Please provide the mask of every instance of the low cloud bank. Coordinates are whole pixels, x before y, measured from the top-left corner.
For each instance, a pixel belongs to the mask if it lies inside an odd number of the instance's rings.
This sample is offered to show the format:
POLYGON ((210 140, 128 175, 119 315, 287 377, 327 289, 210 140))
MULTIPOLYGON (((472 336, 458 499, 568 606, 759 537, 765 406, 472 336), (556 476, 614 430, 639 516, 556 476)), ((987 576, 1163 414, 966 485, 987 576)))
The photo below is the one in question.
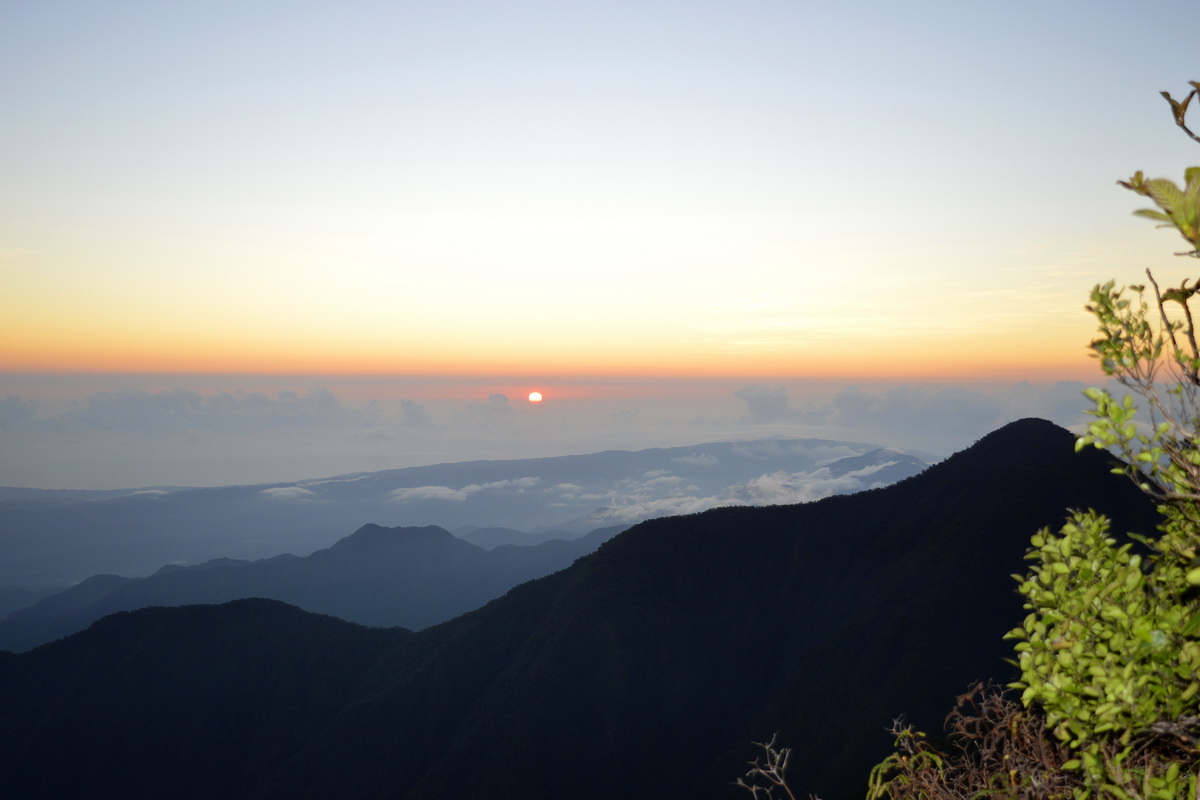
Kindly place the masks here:
MULTIPOLYGON (((374 402, 350 409, 329 389, 312 388, 302 394, 289 390, 281 391, 272 396, 259 392, 219 392, 206 396, 194 390, 178 388, 159 392, 128 390, 92 393, 73 403, 68 410, 48 415, 40 414, 40 405, 11 394, 0 400, 0 427, 28 432, 108 432, 137 437, 148 437, 189 431, 240 434, 272 429, 297 429, 331 427, 368 427, 376 423, 380 414, 379 402, 374 402)), ((407 414, 419 420, 422 409, 414 404, 407 414)))
POLYGON ((857 385, 846 386, 827 399, 809 400, 802 394, 793 404, 784 386, 749 385, 733 393, 745 403, 747 413, 742 421, 748 425, 787 424, 823 429, 836 436, 849 435, 894 446, 917 447, 944 455, 947 450, 959 449, 1009 422, 1026 417, 1042 417, 1070 429, 1086 420, 1083 410, 1089 405, 1082 393, 1087 384, 1067 380, 1048 385, 1036 385, 1024 382, 1008 387, 987 389, 965 386, 903 385, 881 390, 864 389, 857 385))
MULTIPOLYGON (((867 442, 916 450, 939 457, 967 446, 991 430, 1020 417, 1041 416, 1066 427, 1084 423, 1082 384, 1065 382, 1049 385, 1018 384, 1000 388, 916 384, 883 388, 870 386, 752 385, 715 390, 707 394, 662 392, 558 401, 553 395, 536 407, 483 387, 473 399, 351 399, 321 386, 305 390, 200 392, 188 387, 153 392, 140 387, 82 394, 73 399, 52 393, 30 397, 12 393, 0 397, 0 486, 55 488, 117 488, 275 483, 426 464, 629 450, 778 435, 867 442)), ((697 455, 678 467, 723 468, 714 457, 697 455)), ((466 487, 428 487, 428 493, 460 498, 466 487)))
POLYGON ((462 502, 476 493, 504 489, 515 489, 519 491, 532 487, 538 483, 539 477, 523 477, 516 479, 510 479, 480 484, 470 484, 457 489, 445 486, 427 486, 395 489, 390 494, 391 501, 400 503, 421 500, 440 500, 462 502))
POLYGON ((610 493, 592 495, 588 498, 607 504, 589 517, 601 524, 631 523, 654 517, 695 513, 718 507, 740 505, 758 506, 791 504, 809 502, 838 494, 846 494, 885 485, 891 481, 873 480, 872 476, 892 464, 886 462, 834 477, 828 468, 792 473, 781 471, 763 474, 730 486, 717 494, 695 495, 696 486, 684 486, 682 480, 667 481, 665 476, 642 482, 631 480, 618 483, 610 493))

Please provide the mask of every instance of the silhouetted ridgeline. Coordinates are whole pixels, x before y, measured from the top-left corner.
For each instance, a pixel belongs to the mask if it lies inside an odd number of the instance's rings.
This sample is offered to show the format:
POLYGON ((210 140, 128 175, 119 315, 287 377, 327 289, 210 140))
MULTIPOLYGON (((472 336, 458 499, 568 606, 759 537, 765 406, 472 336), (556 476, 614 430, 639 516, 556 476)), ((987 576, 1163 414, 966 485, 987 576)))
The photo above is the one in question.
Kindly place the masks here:
POLYGON ((1147 501, 1094 450, 1075 455, 1070 434, 1039 419, 1015 422, 920 475, 890 487, 798 506, 727 508, 639 524, 563 571, 522 585, 477 611, 418 633, 362 627, 264 600, 121 613, 61 641, 0 660, 0 785, 21 798, 111 794, 132 798, 462 798, 745 797, 729 785, 754 753, 748 742, 780 731, 781 741, 795 748, 792 785, 833 800, 855 790, 890 744, 883 726, 903 712, 917 725, 935 730, 954 697, 976 678, 1004 676, 1010 645, 1000 637, 1022 617, 1011 573, 1023 571, 1028 538, 1039 526, 1060 524, 1068 507, 1095 507, 1117 516, 1119 527, 1149 532, 1155 519, 1147 501))
POLYGON ((438 526, 385 528, 371 523, 327 548, 303 558, 287 555, 252 562, 221 559, 188 568, 167 567, 144 579, 100 574, 0 620, 0 649, 23 651, 77 631, 108 614, 151 606, 214 603, 254 597, 276 598, 308 610, 363 624, 418 629, 447 620, 478 607, 520 583, 560 570, 622 530, 624 526, 598 530, 574 540, 553 540, 526 546, 505 545, 488 550, 457 538, 438 526))

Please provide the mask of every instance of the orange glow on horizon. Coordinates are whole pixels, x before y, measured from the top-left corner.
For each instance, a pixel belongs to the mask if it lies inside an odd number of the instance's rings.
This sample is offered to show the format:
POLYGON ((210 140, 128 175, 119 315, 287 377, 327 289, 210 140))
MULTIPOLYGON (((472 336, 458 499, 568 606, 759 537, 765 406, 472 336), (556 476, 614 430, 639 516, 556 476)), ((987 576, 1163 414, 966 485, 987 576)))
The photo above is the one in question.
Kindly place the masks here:
POLYGON ((381 335, 372 339, 320 338, 319 332, 211 330, 100 328, 55 329, 31 323, 24 329, 13 323, 0 333, 0 373, 51 373, 393 376, 468 379, 521 375, 566 380, 582 378, 761 380, 1066 380, 1099 381, 1100 372, 1086 350, 1087 331, 1072 325, 1048 331, 1025 329, 996 332, 956 331, 887 335, 860 331, 837 337, 817 337, 808 342, 758 347, 752 342, 688 340, 684 332, 675 337, 615 332, 612 336, 531 341, 518 333, 496 335, 381 335))
POLYGON ((1094 361, 1085 355, 1074 359, 1061 358, 1035 362, 1006 358, 933 358, 886 363, 850 356, 839 359, 676 359, 670 362, 614 363, 479 362, 470 359, 382 364, 376 361, 353 361, 346 359, 225 358, 178 355, 170 359, 156 358, 5 358, 0 361, 0 373, 61 374, 123 374, 262 375, 267 376, 312 375, 479 380, 531 374, 552 376, 559 379, 772 380, 939 380, 958 379, 970 381, 1015 380, 1068 380, 1099 381, 1102 376, 1094 361))

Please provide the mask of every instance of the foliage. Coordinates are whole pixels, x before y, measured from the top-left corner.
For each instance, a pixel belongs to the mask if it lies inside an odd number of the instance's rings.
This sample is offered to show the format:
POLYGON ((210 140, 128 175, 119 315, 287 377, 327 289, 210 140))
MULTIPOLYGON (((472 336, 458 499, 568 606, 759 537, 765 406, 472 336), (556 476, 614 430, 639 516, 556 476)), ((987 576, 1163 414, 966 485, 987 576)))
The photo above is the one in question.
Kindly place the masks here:
MULTIPOLYGON (((1145 286, 1116 289, 1113 281, 1094 287, 1088 310, 1098 319, 1100 335, 1091 345, 1104 373, 1131 392, 1118 400, 1102 388, 1086 390, 1095 419, 1076 445, 1112 450, 1123 460, 1120 469, 1160 502, 1164 520, 1157 538, 1132 537, 1149 548, 1145 557, 1108 535, 1108 521, 1092 512, 1074 514, 1057 536, 1043 530, 1032 538, 1032 573, 1018 580, 1030 614, 1015 631, 1023 703, 1043 708, 1052 731, 1075 754, 1064 767, 1081 771, 1082 785, 1075 794, 1136 798, 1196 798, 1196 775, 1189 774, 1200 756, 1200 589, 1200 367, 1200 350, 1189 302, 1200 287, 1184 282, 1164 292, 1147 270, 1154 292, 1154 307, 1145 300, 1145 286), (1135 395, 1147 406, 1149 429, 1137 425, 1135 395)), ((1135 212, 1175 228, 1194 249, 1178 255, 1200 256, 1200 166, 1186 169, 1183 189, 1168 179, 1146 180, 1140 171, 1120 185, 1153 200, 1158 209, 1135 212)), ((1186 123, 1187 107, 1200 88, 1197 83, 1181 103, 1164 93, 1178 125, 1191 135, 1186 123)))
MULTIPOLYGON (((1113 281, 1094 287, 1088 310, 1098 319, 1100 335, 1091 345, 1104 373, 1130 392, 1118 399, 1104 389, 1087 389, 1094 419, 1075 448, 1091 446, 1117 454, 1123 464, 1113 471, 1127 473, 1142 490, 1156 499, 1164 519, 1155 538, 1132 536, 1122 545, 1109 532, 1109 521, 1095 512, 1074 512, 1057 535, 1044 528, 1032 538, 1030 573, 1016 577, 1029 614, 1012 633, 1020 672, 1021 712, 1000 699, 976 717, 973 732, 964 735, 962 714, 949 752, 934 751, 911 729, 897 728, 897 751, 872 772, 871 798, 931 800, 967 797, 1100 797, 1118 800, 1181 800, 1199 797, 1200 725, 1200 348, 1189 302, 1200 289, 1200 283, 1162 290, 1147 270, 1155 301, 1151 306, 1144 286, 1115 288, 1113 281), (995 760, 994 736, 1028 731, 1031 724, 1046 728, 995 760), (1043 756, 1022 764, 1006 759, 1033 751, 1043 756), (1149 426, 1139 425, 1137 397, 1146 405, 1149 426)), ((1158 208, 1135 212, 1175 229, 1193 248, 1182 256, 1200 257, 1200 166, 1186 169, 1183 188, 1166 179, 1148 180, 1139 172, 1121 185, 1152 200, 1158 208)), ((1164 92, 1177 125, 1200 142, 1185 122, 1189 104, 1200 92, 1200 83, 1192 82, 1193 90, 1180 102, 1164 92)))
POLYGON ((949 737, 943 749, 933 748, 924 735, 898 723, 893 726, 896 751, 873 770, 870 781, 872 798, 885 795, 895 800, 956 800, 973 797, 1069 797, 1077 780, 1062 768, 1070 754, 1064 746, 1046 735, 1043 716, 1026 708, 991 684, 978 683, 962 696, 945 722, 949 737))
POLYGON ((1022 703, 1039 706, 1054 737, 1073 753, 1063 768, 1081 771, 1078 797, 1093 793, 1122 798, 1170 798, 1195 797, 1194 777, 1179 773, 1181 764, 1192 765, 1200 754, 1196 747, 1198 693, 1200 689, 1200 641, 1195 640, 1200 618, 1192 593, 1172 559, 1133 553, 1131 542, 1118 546, 1104 518, 1092 512, 1074 514, 1057 536, 1044 530, 1033 537, 1033 570, 1019 585, 1031 612, 1010 637, 1016 638, 1022 703))

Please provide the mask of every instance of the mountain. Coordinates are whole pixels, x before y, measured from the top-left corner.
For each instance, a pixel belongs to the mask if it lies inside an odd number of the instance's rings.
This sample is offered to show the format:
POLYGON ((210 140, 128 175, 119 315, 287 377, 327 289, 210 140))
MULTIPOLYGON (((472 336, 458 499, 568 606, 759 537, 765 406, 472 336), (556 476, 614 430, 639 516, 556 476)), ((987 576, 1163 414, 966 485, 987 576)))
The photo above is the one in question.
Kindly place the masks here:
POLYGON ((520 531, 511 528, 497 527, 464 526, 453 530, 454 535, 486 549, 492 549, 501 545, 515 545, 519 546, 532 545, 559 539, 564 540, 578 538, 579 533, 558 529, 552 529, 536 533, 520 531))
POLYGON ((416 527, 436 524, 450 530, 471 526, 576 536, 601 527, 632 524, 644 519, 731 504, 789 503, 867 488, 919 472, 926 464, 908 455, 887 451, 890 472, 871 464, 847 473, 838 465, 876 449, 873 445, 825 440, 781 438, 549 458, 470 462, 365 473, 287 483, 195 489, 151 488, 118 492, 47 492, 0 488, 0 586, 28 589, 63 588, 97 574, 144 576, 166 563, 198 564, 219 556, 252 561, 287 552, 305 555, 330 546, 353 524, 370 521, 389 527, 416 527), (594 523, 558 528, 601 507, 610 511, 594 523))
POLYGON ((1007 678, 1005 632, 1023 616, 1010 573, 1023 572, 1029 537, 1038 527, 1060 525, 1068 508, 1094 507, 1115 517, 1118 529, 1151 532, 1156 520, 1151 504, 1095 450, 1075 454, 1071 434, 1039 419, 1010 424, 936 466, 889 487, 792 506, 730 507, 639 523, 564 570, 517 587, 480 609, 420 632, 364 628, 263 600, 178 608, 152 608, 109 616, 84 631, 23 654, 0 657, 0 782, 17 797, 49 797, 117 793, 124 797, 345 798, 735 798, 745 794, 730 785, 756 753, 749 743, 779 731, 780 742, 794 748, 791 785, 835 800, 857 790, 869 766, 889 751, 888 721, 901 713, 925 729, 935 729, 953 698, 976 678, 1007 678))
POLYGON ((519 584, 564 568, 624 529, 623 525, 602 529, 570 541, 551 541, 529 546, 501 546, 488 550, 458 538, 438 526, 387 528, 370 523, 325 549, 304 557, 285 555, 254 562, 218 558, 192 567, 167 566, 147 578, 127 578, 111 575, 97 575, 0 620, 0 650, 23 651, 77 631, 110 614, 151 606, 220 603, 242 598, 259 597, 281 600, 312 612, 328 614, 366 625, 421 629, 471 611, 519 584))

